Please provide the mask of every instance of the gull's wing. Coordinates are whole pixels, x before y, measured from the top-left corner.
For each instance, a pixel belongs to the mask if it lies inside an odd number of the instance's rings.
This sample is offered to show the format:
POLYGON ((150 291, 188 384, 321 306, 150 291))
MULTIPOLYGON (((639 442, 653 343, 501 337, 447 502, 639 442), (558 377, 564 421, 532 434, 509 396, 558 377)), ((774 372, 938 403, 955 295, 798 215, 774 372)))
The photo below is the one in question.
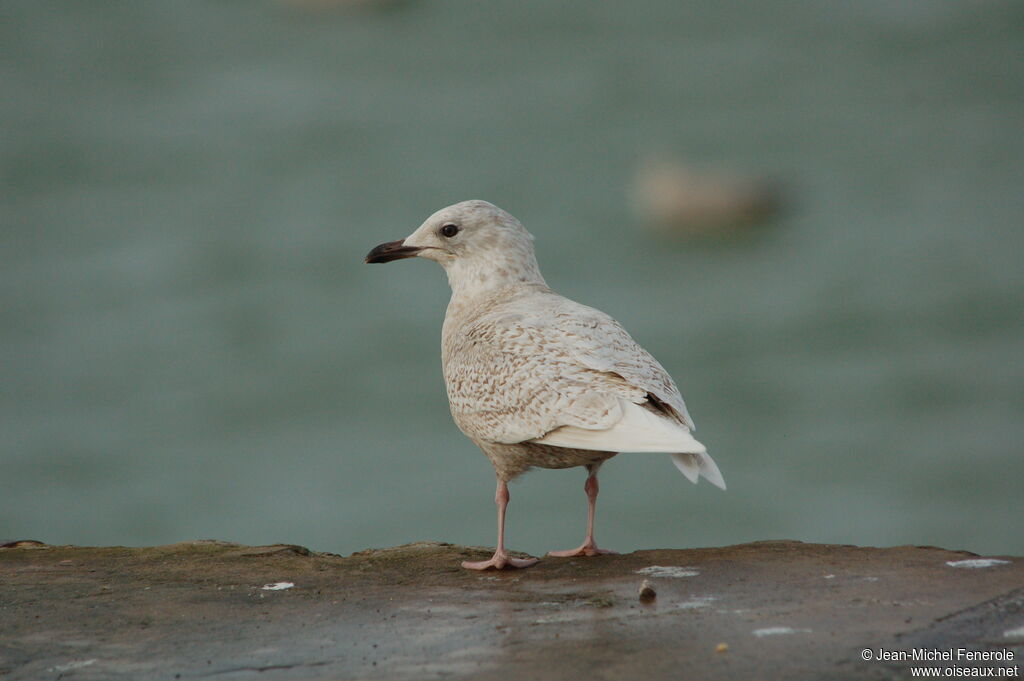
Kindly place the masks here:
POLYGON ((621 325, 610 316, 598 310, 552 294, 551 306, 557 309, 553 331, 581 365, 593 370, 618 375, 631 385, 645 392, 645 397, 652 396, 683 425, 691 431, 696 429, 680 393, 672 378, 656 359, 634 341, 621 325))
POLYGON ((580 449, 674 453, 676 465, 691 479, 700 473, 722 487, 721 476, 702 445, 691 436, 692 422, 675 384, 658 362, 635 342, 615 320, 601 312, 553 294, 534 290, 493 305, 455 331, 445 349, 445 376, 453 415, 460 428, 472 438, 501 443, 533 442, 580 449))

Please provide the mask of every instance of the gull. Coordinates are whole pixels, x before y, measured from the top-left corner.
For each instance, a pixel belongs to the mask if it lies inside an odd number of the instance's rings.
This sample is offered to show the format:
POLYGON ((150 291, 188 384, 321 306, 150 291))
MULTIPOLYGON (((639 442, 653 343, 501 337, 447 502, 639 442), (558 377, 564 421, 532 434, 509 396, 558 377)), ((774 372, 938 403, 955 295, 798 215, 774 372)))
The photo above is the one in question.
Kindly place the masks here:
POLYGON ((407 238, 378 245, 365 258, 366 263, 383 263, 414 257, 431 259, 445 268, 452 293, 442 329, 442 366, 451 413, 457 426, 490 460, 496 472, 497 546, 489 561, 463 562, 462 567, 475 570, 529 567, 539 559, 520 559, 509 556, 504 541, 505 514, 510 497, 507 483, 533 467, 556 469, 583 466, 589 472, 583 487, 588 500, 587 530, 583 544, 576 549, 549 552, 550 556, 594 556, 612 552, 598 548, 594 538, 594 519, 598 490, 598 470, 605 461, 621 452, 669 452, 676 467, 694 484, 700 476, 724 490, 726 486, 717 465, 691 433, 696 429, 675 383, 662 366, 607 314, 560 296, 549 288, 540 272, 534 252, 532 235, 510 214, 486 201, 470 200, 438 210, 407 238))

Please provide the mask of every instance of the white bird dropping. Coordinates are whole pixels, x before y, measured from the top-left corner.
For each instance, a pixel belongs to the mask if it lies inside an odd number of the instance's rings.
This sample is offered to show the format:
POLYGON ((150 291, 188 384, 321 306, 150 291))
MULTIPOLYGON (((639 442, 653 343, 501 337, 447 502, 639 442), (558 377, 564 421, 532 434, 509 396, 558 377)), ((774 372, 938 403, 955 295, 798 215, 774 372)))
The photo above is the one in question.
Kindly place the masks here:
POLYGON ((695 427, 676 385, 666 371, 608 315, 555 294, 541 276, 533 250, 533 238, 515 217, 487 202, 475 200, 455 204, 433 214, 408 238, 379 245, 366 256, 366 263, 383 263, 416 256, 436 261, 446 270, 452 291, 442 330, 442 365, 451 412, 459 429, 487 454, 497 474, 498 540, 492 559, 461 564, 470 569, 528 567, 538 560, 510 558, 504 546, 504 517, 509 498, 507 482, 533 467, 550 468, 587 467, 588 475, 584 488, 589 501, 588 526, 584 543, 576 549, 549 553, 554 556, 591 556, 609 552, 598 548, 593 537, 595 503, 598 493, 597 471, 603 462, 621 452, 659 452, 671 454, 675 466, 695 484, 700 476, 724 490, 726 485, 714 461, 691 433, 695 427))

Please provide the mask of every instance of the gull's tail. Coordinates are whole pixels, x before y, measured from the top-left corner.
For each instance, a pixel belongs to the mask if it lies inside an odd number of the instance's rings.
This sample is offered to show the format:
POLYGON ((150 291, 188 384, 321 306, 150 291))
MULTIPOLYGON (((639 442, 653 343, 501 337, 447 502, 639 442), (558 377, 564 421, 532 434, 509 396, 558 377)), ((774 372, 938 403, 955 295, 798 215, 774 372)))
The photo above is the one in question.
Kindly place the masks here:
POLYGON ((711 483, 723 490, 726 490, 726 483, 712 457, 705 452, 701 453, 673 453, 671 456, 674 464, 692 483, 697 484, 700 475, 711 483))
POLYGON ((697 483, 700 475, 723 490, 727 488, 719 469, 702 444, 693 437, 689 428, 681 423, 624 399, 619 398, 620 417, 611 427, 603 429, 591 429, 568 425, 562 426, 531 442, 570 448, 617 452, 656 452, 671 453, 674 464, 691 482, 697 483))

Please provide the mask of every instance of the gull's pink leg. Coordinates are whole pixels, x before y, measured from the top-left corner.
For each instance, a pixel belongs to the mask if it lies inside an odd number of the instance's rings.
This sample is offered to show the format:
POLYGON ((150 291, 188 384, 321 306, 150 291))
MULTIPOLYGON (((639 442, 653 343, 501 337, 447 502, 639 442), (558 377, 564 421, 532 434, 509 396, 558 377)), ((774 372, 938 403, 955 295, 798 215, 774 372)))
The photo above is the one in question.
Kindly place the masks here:
POLYGON ((586 536, 583 544, 575 549, 549 552, 548 556, 561 557, 592 556, 604 554, 613 554, 617 552, 609 550, 599 549, 594 540, 594 525, 596 502, 599 490, 597 475, 597 467, 588 466, 589 474, 584 486, 588 499, 588 524, 586 536))
POLYGON ((510 497, 506 482, 498 479, 495 500, 498 510, 498 533, 497 546, 493 557, 486 561, 475 562, 465 561, 461 563, 463 568, 478 570, 483 570, 491 568, 497 569, 512 568, 525 568, 535 564, 540 561, 534 558, 526 559, 511 558, 507 553, 504 546, 504 533, 505 513, 510 497))

